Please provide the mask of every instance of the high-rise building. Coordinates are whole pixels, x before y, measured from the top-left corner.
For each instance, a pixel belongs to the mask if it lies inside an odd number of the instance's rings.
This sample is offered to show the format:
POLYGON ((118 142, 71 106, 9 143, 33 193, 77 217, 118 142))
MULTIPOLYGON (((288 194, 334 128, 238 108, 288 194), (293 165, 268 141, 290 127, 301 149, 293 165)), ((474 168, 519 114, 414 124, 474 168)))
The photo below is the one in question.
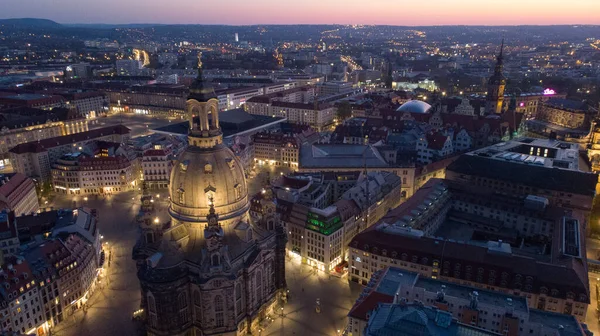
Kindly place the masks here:
POLYGON ((239 37, 238 33, 235 33, 235 42, 238 43, 239 41, 239 37))
POLYGON ((502 109, 504 97, 504 91, 506 84, 506 79, 503 73, 503 65, 504 59, 503 54, 504 40, 502 43, 499 55, 497 57, 497 61, 495 66, 494 73, 490 78, 488 82, 488 89, 486 101, 486 115, 495 114, 502 114, 502 109))
POLYGON ((170 223, 166 225, 152 221, 141 222, 142 237, 132 254, 138 265, 142 296, 141 306, 145 310, 148 335, 238 335, 252 333, 259 328, 260 320, 271 312, 285 285, 285 233, 280 226, 270 230, 259 227, 252 222, 249 216, 250 205, 243 168, 232 151, 224 143, 219 121, 218 100, 214 90, 203 81, 201 66, 198 77, 192 85, 186 107, 189 118, 188 147, 179 157, 171 172, 170 185, 171 203, 169 207, 170 223), (197 124, 193 115, 199 116, 197 124))

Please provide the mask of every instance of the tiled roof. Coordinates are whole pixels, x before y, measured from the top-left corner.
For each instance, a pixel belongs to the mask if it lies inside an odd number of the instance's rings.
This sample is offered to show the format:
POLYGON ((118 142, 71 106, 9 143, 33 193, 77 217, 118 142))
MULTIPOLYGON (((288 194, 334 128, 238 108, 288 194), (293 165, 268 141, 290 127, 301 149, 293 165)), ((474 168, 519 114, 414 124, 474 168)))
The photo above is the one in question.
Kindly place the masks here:
POLYGON ((426 135, 427 142, 428 144, 428 148, 436 150, 442 150, 447 140, 447 136, 446 136, 439 132, 434 132, 436 133, 431 133, 426 135))
POLYGON ((51 148, 76 143, 81 141, 92 140, 101 137, 108 136, 112 134, 120 134, 122 135, 130 133, 130 129, 122 125, 116 125, 92 130, 85 132, 78 133, 36 141, 20 144, 11 149, 10 152, 15 154, 34 153, 40 153, 46 151, 51 148))

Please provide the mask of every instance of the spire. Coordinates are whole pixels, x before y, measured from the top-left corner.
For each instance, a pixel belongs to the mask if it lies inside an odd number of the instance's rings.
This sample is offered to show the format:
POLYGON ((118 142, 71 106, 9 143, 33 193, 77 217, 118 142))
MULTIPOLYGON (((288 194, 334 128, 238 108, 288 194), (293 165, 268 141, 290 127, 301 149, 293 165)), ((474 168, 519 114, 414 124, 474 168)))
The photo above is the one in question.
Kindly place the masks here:
POLYGON ((202 53, 201 50, 198 54, 197 71, 198 73, 197 78, 198 80, 202 80, 202 63, 201 56, 202 58, 202 53))
POLYGON ((503 58, 503 54, 504 42, 504 38, 503 38, 501 43, 501 47, 499 56, 497 57, 502 58, 503 58))

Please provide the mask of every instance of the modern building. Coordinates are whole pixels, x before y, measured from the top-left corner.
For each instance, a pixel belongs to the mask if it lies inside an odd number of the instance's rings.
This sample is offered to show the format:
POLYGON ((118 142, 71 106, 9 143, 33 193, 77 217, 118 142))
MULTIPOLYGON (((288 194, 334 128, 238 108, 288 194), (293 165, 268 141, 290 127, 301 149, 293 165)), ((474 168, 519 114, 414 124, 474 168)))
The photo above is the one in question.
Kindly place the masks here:
POLYGON ((353 172, 341 173, 299 174, 282 177, 275 187, 277 210, 280 220, 288 232, 288 250, 292 256, 299 258, 302 262, 322 271, 333 272, 339 266, 348 258, 347 245, 355 235, 377 221, 389 210, 400 204, 400 178, 393 173, 385 172, 370 172, 365 175, 353 172))
POLYGON ((142 68, 142 62, 137 60, 129 59, 116 60, 116 71, 118 75, 125 76, 135 76, 139 75, 142 68))
POLYGON ((527 297, 529 306, 537 309, 570 314, 583 322, 589 302, 589 294, 583 220, 581 216, 564 208, 553 206, 545 197, 533 195, 523 196, 505 195, 464 183, 434 179, 425 184, 415 195, 383 217, 380 223, 357 235, 350 244, 350 279, 365 284, 374 272, 387 266, 392 266, 418 273, 427 278, 441 279, 476 287, 527 297))
POLYGON ((72 64, 66 67, 65 72, 65 77, 72 80, 78 80, 90 78, 93 76, 92 68, 90 63, 86 63, 82 62, 83 63, 72 64))
POLYGON ((583 336, 588 334, 588 330, 574 316, 530 308, 525 297, 468 286, 457 283, 424 277, 417 273, 394 267, 389 267, 375 273, 369 282, 370 286, 365 289, 349 312, 349 335, 354 336, 368 335, 373 326, 372 323, 380 319, 379 314, 387 314, 381 308, 419 306, 440 313, 448 314, 456 323, 476 328, 480 332, 487 332, 496 335, 534 335, 538 336, 567 334, 583 336))
POLYGON ((291 89, 255 97, 248 100, 245 105, 246 111, 251 114, 278 117, 287 118, 288 122, 297 124, 308 125, 316 129, 320 130, 333 123, 335 117, 336 111, 335 107, 331 104, 325 103, 313 103, 315 95, 315 88, 311 86, 302 86, 291 89))
MULTIPOLYGON (((566 208, 572 211, 581 213, 584 218, 590 213, 598 179, 597 175, 583 171, 583 167, 579 167, 579 145, 562 141, 530 138, 521 138, 487 147, 462 155, 447 167, 446 174, 447 179, 466 185, 470 185, 475 189, 488 190, 500 195, 512 195, 516 197, 525 197, 529 195, 535 195, 547 198, 551 205, 566 208), (512 174, 516 170, 519 174, 512 174)), ((581 221, 582 228, 587 228, 587 222, 581 221)))
POLYGON ((29 142, 20 144, 10 149, 10 156, 14 171, 19 172, 29 177, 39 178, 44 181, 49 181, 51 178, 51 173, 52 165, 65 154, 80 152, 87 143, 100 140, 118 143, 126 143, 129 138, 129 130, 126 126, 118 125, 78 133, 29 142))
POLYGON ((76 111, 76 116, 83 118, 94 118, 99 117, 108 113, 109 105, 109 101, 108 96, 104 93, 99 91, 83 90, 67 90, 63 91, 53 91, 54 94, 62 96, 65 100, 65 107, 76 111))
POLYGON ((141 222, 141 238, 134 248, 133 256, 137 263, 142 297, 141 306, 144 310, 147 332, 153 335, 174 335, 207 334, 237 335, 257 332, 262 319, 272 311, 285 286, 285 233, 280 226, 271 231, 256 226, 249 218, 249 203, 244 172, 231 150, 224 144, 219 122, 218 100, 213 88, 204 82, 200 66, 197 78, 191 86, 186 109, 189 121, 188 148, 180 154, 171 172, 170 187, 171 203, 169 207, 170 224, 141 222), (194 121, 193 115, 199 115, 198 123, 194 121))
POLYGON ((18 216, 35 213, 39 212, 39 204, 35 184, 32 179, 20 173, 14 173, 10 174, 4 174, 0 175, 0 208, 12 211, 18 216))

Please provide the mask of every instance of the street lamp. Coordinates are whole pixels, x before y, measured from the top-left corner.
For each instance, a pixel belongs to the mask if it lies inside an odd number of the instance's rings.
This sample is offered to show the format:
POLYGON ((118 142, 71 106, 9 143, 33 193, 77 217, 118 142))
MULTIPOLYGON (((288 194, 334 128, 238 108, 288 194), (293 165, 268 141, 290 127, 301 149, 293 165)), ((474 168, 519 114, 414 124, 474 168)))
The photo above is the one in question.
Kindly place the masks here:
POLYGON ((158 224, 159 222, 159 218, 157 217, 153 220, 155 221, 153 222, 158 224))
POLYGON ((87 201, 88 199, 88 197, 84 197, 84 201, 87 201))
POLYGON ((159 198, 160 198, 160 194, 157 194, 156 197, 159 198))

